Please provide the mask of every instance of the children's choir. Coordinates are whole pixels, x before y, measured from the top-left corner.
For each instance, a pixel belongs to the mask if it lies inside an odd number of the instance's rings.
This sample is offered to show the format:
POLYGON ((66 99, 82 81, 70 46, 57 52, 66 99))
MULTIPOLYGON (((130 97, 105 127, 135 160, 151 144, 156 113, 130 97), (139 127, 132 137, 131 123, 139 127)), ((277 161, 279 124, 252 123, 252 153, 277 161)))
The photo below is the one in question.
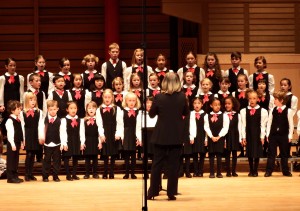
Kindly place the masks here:
MULTIPOLYGON (((62 58, 59 62, 60 71, 55 75, 46 70, 46 59, 41 55, 36 56, 34 72, 27 75, 27 89, 24 93, 24 77, 16 73, 16 59, 8 58, 5 62, 6 71, 0 78, 0 111, 3 117, 1 128, 4 134, 7 134, 7 183, 19 183, 24 181, 18 174, 19 149, 26 149, 25 172, 25 181, 35 181, 33 170, 35 156, 44 151, 42 174, 44 183, 49 181, 51 162, 53 162, 52 179, 57 182, 62 158, 66 172, 66 179, 70 181, 80 179, 77 175, 78 160, 82 155, 85 160, 85 172, 84 179, 99 178, 98 163, 99 154, 104 161, 103 179, 114 179, 115 160, 119 158, 121 151, 125 162, 125 174, 123 179, 135 179, 136 153, 142 146, 142 128, 144 117, 150 109, 152 99, 161 92, 160 85, 166 73, 170 71, 166 66, 166 57, 160 53, 156 59, 157 68, 148 67, 146 98, 147 102, 146 108, 142 105, 144 94, 143 88, 144 66, 144 53, 142 49, 136 49, 133 54, 131 65, 127 68, 126 63, 118 58, 120 51, 118 44, 112 43, 109 48, 110 59, 102 64, 101 71, 95 70, 100 59, 91 53, 83 57, 82 63, 86 68, 82 74, 72 74, 69 58, 62 58), (70 159, 73 163, 71 172, 70 159)), ((177 72, 190 108, 190 114, 183 117, 185 130, 182 151, 186 163, 185 168, 186 177, 203 177, 204 160, 208 152, 210 167, 209 178, 215 178, 214 160, 216 156, 217 164, 216 177, 222 178, 221 157, 225 156, 227 177, 236 177, 237 153, 241 151, 240 156, 248 156, 249 168, 248 176, 257 177, 260 157, 268 157, 265 177, 271 176, 273 172, 277 146, 279 145, 283 176, 292 176, 288 169, 287 162, 290 155, 290 145, 293 133, 293 117, 297 111, 298 99, 291 91, 292 87, 290 79, 284 77, 280 82, 280 91, 274 91, 274 76, 266 71, 267 63, 263 56, 257 57, 254 62, 257 71, 248 77, 248 71, 240 66, 242 57, 240 52, 232 52, 231 57, 232 67, 227 70, 221 70, 217 55, 211 52, 206 55, 203 67, 197 67, 196 56, 192 51, 186 55, 186 66, 180 68, 177 72), (190 158, 193 158, 194 174, 190 173, 190 158)), ((147 117, 148 121, 152 123, 148 126, 148 137, 151 136, 151 128, 155 127, 156 119, 152 121, 147 117)), ((149 158, 153 153, 153 145, 148 142, 149 158)), ((298 120, 297 131, 300 135, 300 124, 298 120)), ((297 114, 299 120, 300 116, 299 110, 297 114)), ((183 171, 177 173, 183 176, 183 171)))

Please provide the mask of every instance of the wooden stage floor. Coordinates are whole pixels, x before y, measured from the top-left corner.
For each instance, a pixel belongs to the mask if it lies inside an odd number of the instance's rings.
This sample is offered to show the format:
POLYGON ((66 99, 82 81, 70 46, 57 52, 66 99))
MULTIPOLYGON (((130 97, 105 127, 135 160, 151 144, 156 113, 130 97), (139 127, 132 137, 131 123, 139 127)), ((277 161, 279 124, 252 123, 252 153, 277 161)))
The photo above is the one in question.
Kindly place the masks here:
MULTIPOLYGON (((154 201, 148 201, 148 210, 168 211, 185 210, 279 210, 300 210, 300 181, 299 172, 294 172, 291 178, 284 177, 278 172, 274 172, 272 177, 268 178, 263 177, 263 172, 259 172, 259 177, 250 179, 245 171, 236 178, 218 178, 210 179, 206 173, 203 178, 180 178, 179 183, 179 192, 182 194, 178 196, 176 201, 167 201, 166 192, 162 191, 160 196, 156 197, 154 201)), ((114 180, 93 179, 74 181, 66 181, 64 176, 60 175, 61 182, 57 183, 50 180, 48 183, 42 182, 40 175, 37 182, 25 182, 21 184, 9 184, 4 180, 0 180, 0 210, 10 211, 17 210, 90 210, 120 211, 122 210, 129 211, 142 210, 142 188, 143 186, 142 175, 138 175, 138 180, 123 180, 121 174, 117 174, 114 180)), ((166 187, 166 180, 163 180, 163 187, 166 187)))

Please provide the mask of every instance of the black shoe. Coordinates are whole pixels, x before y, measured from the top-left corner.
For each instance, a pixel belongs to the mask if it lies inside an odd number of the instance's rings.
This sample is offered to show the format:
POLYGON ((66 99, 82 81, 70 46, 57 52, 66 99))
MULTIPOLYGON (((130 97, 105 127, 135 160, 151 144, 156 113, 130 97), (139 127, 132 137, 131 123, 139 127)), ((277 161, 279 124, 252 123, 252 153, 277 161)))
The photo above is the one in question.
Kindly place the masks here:
POLYGON ((220 174, 217 174, 217 178, 223 178, 223 176, 220 172, 220 174))
POLYGON ((234 177, 238 177, 238 174, 236 172, 232 172, 232 176, 234 177))
POLYGON ((135 174, 131 174, 131 179, 137 179, 137 176, 135 174))
POLYGON ((192 178, 192 175, 189 173, 187 173, 186 176, 188 178, 192 178))
POLYGON ((264 177, 268 177, 272 176, 272 174, 268 172, 267 171, 264 175, 264 177))
POLYGON ((292 174, 289 172, 285 172, 287 173, 283 173, 283 176, 292 177, 292 174))
POLYGON ((78 176, 74 175, 72 177, 73 180, 80 180, 80 178, 78 176))
POLYGON ((30 180, 35 181, 37 181, 37 178, 32 175, 28 176, 30 177, 30 180))
POLYGON ((199 177, 203 177, 203 173, 199 173, 198 176, 199 177))
POLYGON ((251 172, 249 172, 248 177, 253 177, 253 173, 251 172))
POLYGON ((109 179, 114 179, 114 175, 109 175, 109 179))
POLYGON ((60 182, 60 179, 57 177, 53 177, 53 181, 58 182, 60 182))
POLYGON ((129 177, 128 173, 127 175, 126 173, 123 177, 123 179, 128 179, 129 177))
POLYGON ((210 174, 209 177, 210 178, 215 178, 215 175, 214 174, 210 174))
POLYGON ((227 177, 231 177, 232 176, 231 173, 227 173, 226 176, 227 177))
POLYGON ((179 176, 179 178, 184 176, 184 173, 180 173, 179 176))
POLYGON ((66 176, 66 179, 69 181, 73 181, 72 177, 70 176, 66 176))
POLYGON ((168 179, 167 175, 165 173, 163 176, 163 179, 168 179))
POLYGON ((7 182, 8 183, 16 183, 16 184, 21 182, 17 179, 15 178, 12 179, 8 179, 7 182))
POLYGON ((258 173, 256 171, 254 174, 253 172, 253 177, 258 177, 258 173))
POLYGON ((176 197, 173 195, 168 195, 168 199, 169 201, 172 200, 176 200, 176 197))
POLYGON ((89 179, 90 177, 90 175, 86 175, 88 174, 84 175, 83 179, 84 178, 85 179, 89 179))
POLYGON ((20 178, 15 178, 20 181, 20 183, 24 182, 24 180, 20 178))
POLYGON ((107 175, 103 175, 102 178, 103 179, 107 179, 107 175))
POLYGON ((100 178, 98 174, 94 174, 93 177, 95 179, 99 179, 100 178))
POLYGON ((25 181, 30 181, 31 180, 29 176, 26 176, 24 177, 25 181))
POLYGON ((49 179, 47 178, 43 178, 43 182, 49 182, 49 179))
POLYGON ((193 177, 199 177, 199 174, 195 173, 194 172, 193 177))
POLYGON ((154 196, 150 195, 148 195, 147 198, 147 200, 154 200, 154 196))

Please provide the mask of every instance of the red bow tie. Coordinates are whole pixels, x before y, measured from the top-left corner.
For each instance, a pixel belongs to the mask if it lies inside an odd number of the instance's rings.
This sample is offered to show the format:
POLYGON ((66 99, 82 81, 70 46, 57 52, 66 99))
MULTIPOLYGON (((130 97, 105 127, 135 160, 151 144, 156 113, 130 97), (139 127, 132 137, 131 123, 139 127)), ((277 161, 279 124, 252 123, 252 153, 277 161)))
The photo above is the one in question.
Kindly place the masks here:
POLYGON ((71 124, 71 125, 73 128, 78 126, 78 123, 76 119, 74 118, 73 117, 71 124))
POLYGON ((94 73, 92 72, 90 72, 88 78, 89 81, 94 78, 94 73))
POLYGON ((16 119, 19 123, 20 121, 20 120, 17 116, 16 119))
POLYGON ((28 110, 26 115, 28 118, 31 114, 32 117, 34 117, 34 113, 33 109, 29 109, 31 110, 28 110))
POLYGON ((233 69, 233 71, 236 75, 239 71, 238 69, 233 69))
POLYGON ((57 94, 61 96, 63 96, 64 92, 64 90, 56 90, 57 94))
POLYGON ((156 74, 160 77, 161 76, 165 76, 166 73, 163 71, 160 72, 156 74))
POLYGON ((39 71, 38 74, 43 77, 44 77, 45 73, 44 71, 39 71))
POLYGON ((283 109, 282 111, 282 108, 279 108, 277 109, 278 113, 282 113, 283 109))
POLYGON ((187 88, 186 92, 185 93, 186 96, 191 96, 192 94, 192 89, 191 88, 187 88))
POLYGON ((115 99, 116 102, 124 100, 123 99, 122 94, 117 94, 116 98, 115 99))
POLYGON ((116 59, 112 59, 114 65, 115 63, 116 65, 117 61, 116 59))
POLYGON ((141 95, 141 94, 139 90, 135 90, 134 92, 139 98, 141 95))
POLYGON ((261 73, 260 72, 256 78, 256 82, 257 81, 261 79, 263 79, 263 74, 261 73))
POLYGON ((227 113, 228 116, 231 121, 233 117, 233 113, 227 113))
POLYGON ((188 72, 190 72, 194 73, 195 71, 195 69, 191 67, 189 69, 188 67, 188 72))
POLYGON ((132 109, 131 108, 128 112, 128 117, 134 116, 135 118, 135 114, 136 115, 134 110, 132 109))
POLYGON ((153 96, 155 96, 159 93, 161 92, 158 90, 153 90, 153 96))
POLYGON ((106 107, 104 108, 103 109, 103 113, 108 112, 110 112, 111 108, 112 107, 106 107))
POLYGON ((243 98, 244 100, 245 96, 245 91, 241 91, 238 97, 239 99, 243 98))
POLYGON ((143 67, 142 66, 138 66, 136 69, 136 73, 140 72, 143 73, 143 67))
POLYGON ((15 79, 13 75, 9 77, 11 78, 8 79, 9 84, 13 84, 15 81, 15 79))
POLYGON ((208 94, 205 94, 203 100, 203 104, 204 104, 209 101, 209 98, 208 94))
POLYGON ((251 108, 250 111, 250 115, 253 116, 255 114, 256 110, 255 108, 251 108))
POLYGON ((101 97, 101 92, 102 91, 98 90, 96 92, 96 97, 99 98, 101 97))
POLYGON ((95 119, 94 118, 90 118, 88 122, 87 121, 87 125, 91 125, 89 124, 94 125, 95 119))
POLYGON ((81 98, 81 93, 80 92, 82 91, 78 90, 75 90, 75 99, 78 100, 81 98))
POLYGON ((212 118, 211 116, 211 121, 214 122, 216 122, 218 119, 218 114, 213 114, 212 118))
POLYGON ((206 73, 206 77, 212 77, 214 75, 214 71, 213 70, 210 70, 206 73))
POLYGON ((70 81, 70 76, 66 74, 64 75, 64 79, 70 81))
POLYGON ((186 116, 182 115, 182 119, 184 120, 186 116))
POLYGON ((51 118, 49 121, 49 123, 53 124, 54 120, 54 118, 51 118))
POLYGON ((227 93, 223 93, 223 98, 225 98, 229 95, 227 93))
POLYGON ((34 93, 36 95, 40 92, 37 90, 35 90, 34 93))
POLYGON ((195 116, 198 121, 200 118, 200 113, 195 113, 195 116))

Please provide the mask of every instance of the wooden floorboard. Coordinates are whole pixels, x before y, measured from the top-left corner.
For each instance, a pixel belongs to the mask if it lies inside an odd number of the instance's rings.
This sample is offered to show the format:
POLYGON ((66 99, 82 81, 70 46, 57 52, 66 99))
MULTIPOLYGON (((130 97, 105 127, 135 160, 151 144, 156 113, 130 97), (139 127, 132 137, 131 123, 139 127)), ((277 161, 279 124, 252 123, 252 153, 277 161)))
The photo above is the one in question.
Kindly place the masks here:
MULTIPOLYGON (((259 177, 250 179, 245 171, 236 178, 220 178, 210 179, 206 173, 203 178, 180 178, 179 183, 179 191, 181 195, 177 196, 177 201, 167 201, 166 192, 161 192, 160 196, 156 197, 154 201, 148 201, 148 210, 178 211, 185 210, 277 210, 300 210, 299 192, 300 186, 300 181, 299 172, 294 172, 293 177, 289 178, 281 176, 280 172, 275 172, 272 177, 268 178, 263 177, 263 172, 259 172, 259 177)), ((1 193, 0 206, 0 210, 103 210, 107 211, 112 210, 142 210, 142 189, 143 185, 142 176, 138 175, 138 180, 122 180, 123 174, 117 174, 114 180, 92 179, 86 180, 82 179, 78 181, 66 181, 64 176, 60 176, 61 182, 57 183, 51 180, 47 183, 41 181, 40 175, 37 182, 25 182, 21 184, 8 184, 5 179, 0 181, 1 193)), ((166 187, 166 180, 163 180, 163 187, 166 187)))

